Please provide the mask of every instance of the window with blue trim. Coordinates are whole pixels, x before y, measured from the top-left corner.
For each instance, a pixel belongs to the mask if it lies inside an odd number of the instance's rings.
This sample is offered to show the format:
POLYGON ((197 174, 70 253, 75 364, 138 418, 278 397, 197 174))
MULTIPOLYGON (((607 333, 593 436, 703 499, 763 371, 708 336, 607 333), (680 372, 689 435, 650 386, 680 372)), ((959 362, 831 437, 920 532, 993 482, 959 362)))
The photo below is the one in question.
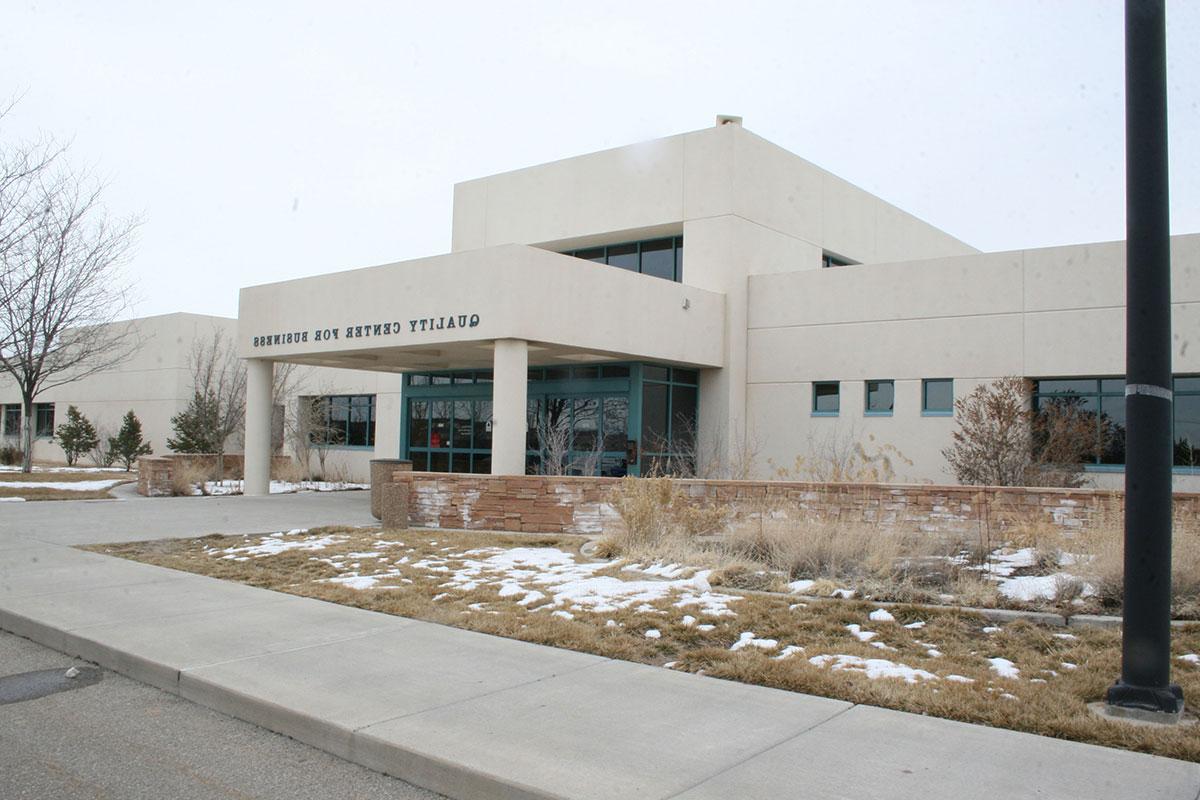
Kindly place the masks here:
POLYGON ((892 415, 894 408, 894 380, 872 380, 866 382, 865 414, 870 415, 892 415))
POLYGON ((817 416, 838 416, 840 408, 840 383, 835 381, 826 381, 824 382, 814 382, 812 389, 812 415, 817 416))
POLYGON ((953 414, 954 393, 953 392, 953 379, 923 379, 922 384, 922 413, 931 416, 949 416, 953 414))
POLYGON ((1174 462, 1175 467, 1200 468, 1200 376, 1175 376, 1174 381, 1173 424, 1174 462))
POLYGON ((309 402, 314 410, 314 425, 309 437, 312 445, 359 447, 375 446, 376 399, 374 395, 338 395, 301 398, 301 402, 309 402))

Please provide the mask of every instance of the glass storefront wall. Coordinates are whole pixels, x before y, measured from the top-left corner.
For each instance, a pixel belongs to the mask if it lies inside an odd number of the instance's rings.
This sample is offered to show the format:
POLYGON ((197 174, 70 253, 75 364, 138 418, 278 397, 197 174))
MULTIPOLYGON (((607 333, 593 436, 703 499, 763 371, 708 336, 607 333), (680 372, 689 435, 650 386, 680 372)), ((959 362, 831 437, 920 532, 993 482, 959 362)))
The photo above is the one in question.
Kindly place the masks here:
MULTIPOLYGON (((649 364, 602 364, 598 365, 531 367, 528 388, 526 471, 531 474, 598 475, 618 477, 628 474, 688 474, 693 469, 698 398, 697 371, 649 364)), ((492 392, 490 371, 414 374, 407 377, 402 449, 418 471, 490 473, 491 468, 492 392)))

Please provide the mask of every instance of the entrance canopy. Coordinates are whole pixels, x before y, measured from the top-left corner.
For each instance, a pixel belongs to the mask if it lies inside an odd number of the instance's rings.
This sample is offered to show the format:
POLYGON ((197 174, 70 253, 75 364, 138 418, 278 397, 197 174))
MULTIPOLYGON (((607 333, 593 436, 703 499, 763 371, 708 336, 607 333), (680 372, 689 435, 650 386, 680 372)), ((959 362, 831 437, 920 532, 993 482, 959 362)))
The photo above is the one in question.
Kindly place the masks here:
POLYGON ((597 469, 636 469, 642 458, 626 440, 636 437, 642 415, 643 382, 648 403, 645 419, 668 418, 657 430, 669 435, 672 403, 682 410, 679 429, 695 422, 697 368, 724 367, 725 295, 528 246, 507 245, 242 289, 239 306, 239 354, 248 360, 247 382, 245 492, 258 495, 268 490, 272 374, 274 361, 351 369, 414 373, 465 371, 473 387, 454 397, 430 397, 424 406, 414 399, 405 415, 405 437, 412 459, 423 458, 430 468, 488 470, 494 474, 524 474, 527 466, 531 374, 543 392, 533 399, 535 420, 558 420, 576 449, 583 440, 596 454, 597 469), (555 382, 559 373, 573 380, 586 380, 579 371, 588 364, 626 363, 624 375, 594 375, 609 380, 580 388, 555 382))
POLYGON ((523 245, 506 245, 241 289, 239 305, 239 352, 242 357, 324 366, 395 372, 492 367, 494 341, 511 338, 528 342, 529 364, 546 365, 622 360, 644 360, 698 367, 723 367, 724 295, 523 245))

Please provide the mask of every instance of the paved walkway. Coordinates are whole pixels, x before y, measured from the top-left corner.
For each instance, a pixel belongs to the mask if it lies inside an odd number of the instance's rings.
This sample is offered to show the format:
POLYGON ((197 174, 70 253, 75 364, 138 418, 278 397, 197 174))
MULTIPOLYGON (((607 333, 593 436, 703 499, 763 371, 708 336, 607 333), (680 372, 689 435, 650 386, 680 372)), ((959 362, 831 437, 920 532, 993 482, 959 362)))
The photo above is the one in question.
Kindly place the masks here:
POLYGON ((277 593, 76 550, 64 545, 229 531, 262 532, 338 522, 369 523, 366 493, 254 498, 200 498, 11 504, 0 507, 0 627, 364 765, 457 798, 904 798, 934 800, 986 795, 1007 798, 1200 798, 1200 765, 756 687, 544 647, 277 593))

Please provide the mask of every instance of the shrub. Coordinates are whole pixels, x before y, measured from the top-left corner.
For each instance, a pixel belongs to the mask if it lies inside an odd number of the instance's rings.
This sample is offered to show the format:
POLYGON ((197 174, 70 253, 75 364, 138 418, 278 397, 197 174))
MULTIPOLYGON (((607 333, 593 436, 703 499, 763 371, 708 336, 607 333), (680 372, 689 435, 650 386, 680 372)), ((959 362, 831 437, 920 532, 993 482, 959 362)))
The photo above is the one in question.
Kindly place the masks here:
POLYGON ((0 445, 0 465, 9 466, 20 465, 23 461, 23 451, 21 447, 15 443, 7 442, 0 445))
POLYGON ((120 460, 128 473, 139 456, 152 453, 152 446, 143 440, 140 422, 132 410, 124 416, 122 426, 117 435, 109 439, 109 449, 115 460, 120 460))
POLYGON ((207 494, 206 482, 211 476, 209 470, 200 465, 175 462, 172 465, 170 486, 171 496, 191 496, 195 494, 195 490, 199 488, 200 494, 207 494))
POLYGON ((73 405, 69 405, 67 412, 67 421, 56 428, 55 435, 64 453, 68 466, 74 466, 80 457, 96 448, 99 442, 96 430, 90 421, 73 405))

